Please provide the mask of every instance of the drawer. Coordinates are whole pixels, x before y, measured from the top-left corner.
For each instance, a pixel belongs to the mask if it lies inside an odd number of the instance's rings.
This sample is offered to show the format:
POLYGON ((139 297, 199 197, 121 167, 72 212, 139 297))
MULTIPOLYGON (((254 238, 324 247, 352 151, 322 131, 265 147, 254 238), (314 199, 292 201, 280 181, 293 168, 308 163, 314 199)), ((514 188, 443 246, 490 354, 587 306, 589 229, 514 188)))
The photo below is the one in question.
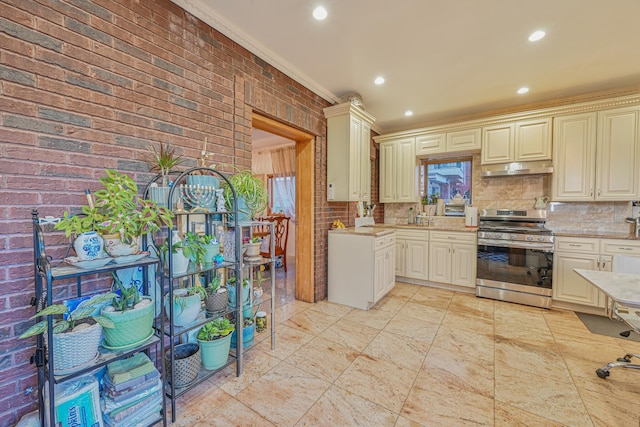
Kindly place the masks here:
POLYGON ((421 230, 403 230, 401 231, 396 231, 396 237, 399 239, 405 239, 429 241, 429 231, 421 230))
POLYGON ((389 235, 381 236, 376 238, 374 242, 374 250, 376 250, 396 244, 395 243, 395 234, 391 234, 389 235))
POLYGON ((476 244, 476 234, 471 232, 457 232, 435 231, 431 232, 430 240, 433 241, 456 242, 465 243, 476 244))
POLYGON ((568 237, 555 236, 555 251, 562 252, 567 252, 591 254, 597 254, 600 252, 599 239, 569 237, 568 237))
POLYGON ((600 244, 600 252, 603 254, 614 255, 618 254, 634 256, 640 256, 640 241, 635 241, 612 239, 601 239, 600 244))

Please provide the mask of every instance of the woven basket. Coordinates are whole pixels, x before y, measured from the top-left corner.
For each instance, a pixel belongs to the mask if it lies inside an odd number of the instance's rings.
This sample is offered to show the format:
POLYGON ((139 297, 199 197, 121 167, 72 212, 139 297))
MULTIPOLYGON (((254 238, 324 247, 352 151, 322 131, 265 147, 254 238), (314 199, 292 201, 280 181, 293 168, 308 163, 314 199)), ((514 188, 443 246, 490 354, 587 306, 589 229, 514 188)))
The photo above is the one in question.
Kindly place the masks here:
POLYGON ((53 335, 53 359, 54 373, 69 370, 87 363, 94 359, 98 353, 98 348, 103 330, 100 324, 96 323, 89 327, 75 332, 58 333, 53 335))
MULTIPOLYGON (((198 344, 194 343, 186 343, 184 344, 180 344, 174 347, 175 355, 174 365, 175 371, 175 387, 177 388, 186 386, 193 382, 197 377, 201 366, 200 348, 198 344)), ((170 383, 172 370, 171 363, 171 355, 169 351, 165 355, 165 361, 167 376, 170 383)))
POLYGON ((222 292, 216 293, 208 294, 205 300, 206 309, 209 313, 213 313, 222 311, 226 310, 229 299, 229 292, 222 292))
POLYGON ((154 316, 154 308, 153 299, 146 297, 142 298, 152 301, 145 306, 140 308, 127 310, 123 312, 109 312, 102 309, 101 314, 114 322, 116 328, 104 328, 105 344, 110 347, 124 347, 138 343, 151 335, 154 316))

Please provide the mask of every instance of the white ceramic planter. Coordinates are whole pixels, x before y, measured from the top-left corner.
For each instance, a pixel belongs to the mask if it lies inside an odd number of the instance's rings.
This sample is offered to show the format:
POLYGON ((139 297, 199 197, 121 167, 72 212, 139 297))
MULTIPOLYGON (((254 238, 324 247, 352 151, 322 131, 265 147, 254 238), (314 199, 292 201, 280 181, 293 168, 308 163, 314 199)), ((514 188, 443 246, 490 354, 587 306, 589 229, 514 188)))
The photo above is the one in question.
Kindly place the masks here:
MULTIPOLYGON (((173 307, 173 324, 176 326, 184 326, 193 322, 199 315, 201 308, 201 301, 199 295, 186 296, 186 289, 178 289, 174 291, 174 295, 172 299, 173 307)), ((167 300, 165 300, 165 310, 168 317, 170 313, 168 305, 169 297, 167 294, 167 300)))
POLYGON ((104 257, 104 238, 94 231, 79 234, 74 241, 73 246, 79 260, 82 261, 88 261, 104 257))
POLYGON ((127 244, 122 242, 119 234, 103 234, 104 242, 104 249, 109 255, 113 257, 124 256, 135 254, 139 252, 140 242, 140 237, 134 238, 132 242, 127 244))

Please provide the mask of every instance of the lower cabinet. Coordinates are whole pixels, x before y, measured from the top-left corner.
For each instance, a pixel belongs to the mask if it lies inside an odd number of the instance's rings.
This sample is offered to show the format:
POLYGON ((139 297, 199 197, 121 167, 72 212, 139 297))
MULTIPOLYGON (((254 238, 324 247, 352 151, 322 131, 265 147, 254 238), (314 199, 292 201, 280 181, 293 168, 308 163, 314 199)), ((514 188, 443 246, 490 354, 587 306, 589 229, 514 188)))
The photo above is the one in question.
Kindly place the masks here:
POLYGON ((371 307, 389 292, 395 284, 395 233, 374 233, 370 234, 336 230, 329 232, 328 245, 328 301, 365 310, 371 307))
POLYGON ((590 308, 604 308, 606 301, 605 296, 586 280, 573 271, 577 268, 604 271, 612 271, 614 257, 619 255, 640 257, 640 241, 628 240, 588 238, 556 236, 554 256, 553 298, 554 302, 575 304, 590 308))
POLYGON ((473 288, 476 284, 476 263, 477 245, 475 233, 456 232, 432 231, 430 236, 429 253, 429 281, 444 283, 473 288))
POLYGON ((429 231, 416 230, 408 231, 396 231, 395 256, 395 276, 423 280, 429 280, 428 267, 429 231))

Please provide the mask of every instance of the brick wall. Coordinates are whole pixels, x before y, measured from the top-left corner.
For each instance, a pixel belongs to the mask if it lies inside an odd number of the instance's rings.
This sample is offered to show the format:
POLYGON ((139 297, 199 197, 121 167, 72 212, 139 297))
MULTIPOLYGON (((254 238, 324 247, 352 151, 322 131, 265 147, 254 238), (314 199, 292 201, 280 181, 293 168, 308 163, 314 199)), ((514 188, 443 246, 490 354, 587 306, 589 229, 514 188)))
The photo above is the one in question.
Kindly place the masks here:
MULTIPOLYGON (((0 426, 14 425, 19 416, 35 407, 36 393, 25 395, 25 388, 36 385, 35 370, 28 362, 35 341, 15 338, 27 327, 26 319, 35 312, 28 302, 33 293, 32 245, 30 212, 36 206, 41 215, 60 216, 65 209, 83 204, 85 187, 95 190, 105 167, 126 172, 143 185, 151 178, 143 158, 148 142, 171 141, 188 160, 185 166, 193 166, 206 136, 213 163, 230 163, 245 167, 251 167, 251 115, 252 109, 316 135, 315 251, 315 299, 326 297, 326 244, 328 228, 334 217, 349 218, 347 203, 326 203, 326 123, 322 111, 329 103, 166 0, 146 1, 120 0, 3 0, 0 12, 0 292, 0 426)), ((50 254, 61 258, 65 248, 65 237, 55 233, 48 242, 50 254)), ((69 294, 69 283, 55 287, 56 298, 69 294)))

